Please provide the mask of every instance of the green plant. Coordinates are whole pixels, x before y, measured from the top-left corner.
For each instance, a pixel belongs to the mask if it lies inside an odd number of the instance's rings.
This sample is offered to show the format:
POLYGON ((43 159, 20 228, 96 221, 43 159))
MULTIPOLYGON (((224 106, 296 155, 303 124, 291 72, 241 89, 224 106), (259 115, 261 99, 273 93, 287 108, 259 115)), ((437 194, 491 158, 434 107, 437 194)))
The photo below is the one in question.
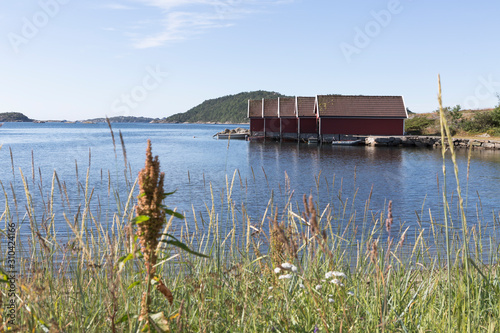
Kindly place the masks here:
POLYGON ((141 309, 139 320, 145 323, 145 327, 149 332, 153 326, 157 332, 167 330, 168 326, 168 322, 164 316, 163 312, 159 312, 152 314, 150 310, 151 296, 150 297, 152 284, 156 284, 158 290, 172 305, 173 301, 173 296, 171 290, 166 287, 156 270, 159 248, 161 242, 178 247, 191 253, 202 257, 206 256, 191 250, 187 246, 172 235, 165 233, 162 234, 166 220, 166 215, 183 219, 182 215, 171 210, 164 206, 163 202, 166 197, 174 193, 164 193, 164 173, 160 171, 160 165, 158 156, 153 157, 151 149, 151 141, 147 140, 147 145, 145 166, 139 173, 138 179, 139 191, 136 208, 136 217, 133 221, 137 226, 137 233, 146 270, 146 288, 141 300, 141 309), (167 239, 160 239, 161 236, 166 236, 167 239))
POLYGON ((493 116, 494 116, 493 112, 489 111, 484 111, 480 112, 476 112, 470 121, 464 121, 463 127, 466 131, 473 132, 484 132, 492 128, 495 122, 493 116))
POLYGON ((500 127, 500 95, 499 97, 499 103, 494 109, 492 112, 492 125, 495 127, 500 127))
POLYGON ((414 117, 406 120, 405 123, 405 131, 410 134, 419 134, 417 135, 423 134, 424 130, 429 127, 435 124, 435 120, 422 116, 414 116, 414 117))

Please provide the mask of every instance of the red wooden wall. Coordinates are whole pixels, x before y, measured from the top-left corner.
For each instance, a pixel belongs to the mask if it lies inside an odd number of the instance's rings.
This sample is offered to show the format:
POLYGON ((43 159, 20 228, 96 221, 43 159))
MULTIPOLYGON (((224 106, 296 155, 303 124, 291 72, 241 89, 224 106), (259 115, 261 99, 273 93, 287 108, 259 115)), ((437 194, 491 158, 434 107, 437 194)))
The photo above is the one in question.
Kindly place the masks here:
POLYGON ((298 131, 298 122, 297 118, 281 118, 281 123, 282 133, 292 133, 296 134, 298 131))
POLYGON ((343 118, 321 118, 321 134, 343 134, 376 135, 404 135, 404 119, 365 119, 343 118))
POLYGON ((315 118, 300 118, 300 133, 317 133, 317 119, 315 118))
POLYGON ((251 118, 250 121, 250 130, 253 132, 263 132, 264 130, 264 119, 260 118, 251 118))
POLYGON ((269 132, 275 132, 279 133, 280 131, 280 119, 278 118, 265 118, 265 129, 266 133, 269 132))

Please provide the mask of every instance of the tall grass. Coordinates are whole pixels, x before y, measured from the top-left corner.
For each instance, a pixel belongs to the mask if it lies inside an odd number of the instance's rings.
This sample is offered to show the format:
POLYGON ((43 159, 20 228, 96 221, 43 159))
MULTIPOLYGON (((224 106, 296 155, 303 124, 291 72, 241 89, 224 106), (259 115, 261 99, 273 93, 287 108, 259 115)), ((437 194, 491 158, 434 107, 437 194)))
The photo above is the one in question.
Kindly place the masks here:
MULTIPOLYGON (((16 297, 16 326, 10 327, 6 319, 9 298, 4 286, 2 290, 2 330, 23 332, 136 332, 141 330, 179 332, 338 332, 342 331, 373 332, 473 331, 496 332, 500 326, 500 286, 499 251, 496 227, 500 221, 495 212, 491 221, 482 221, 477 225, 467 224, 458 181, 460 229, 455 228, 453 222, 458 217, 450 207, 447 184, 443 184, 443 221, 438 221, 432 211, 428 215, 429 221, 414 227, 394 224, 392 204, 374 209, 380 213, 374 214, 368 197, 364 212, 356 212, 340 191, 336 201, 320 207, 313 197, 296 197, 291 189, 287 189, 288 200, 280 207, 270 192, 268 206, 260 216, 250 216, 245 206, 232 198, 238 173, 226 178, 225 196, 221 198, 212 197, 202 215, 193 210, 192 221, 173 213, 167 217, 155 254, 156 260, 150 261, 141 254, 137 232, 144 215, 134 213, 137 202, 137 181, 121 187, 109 181, 109 192, 116 202, 116 208, 108 219, 100 219, 101 206, 94 195, 89 172, 81 186, 83 198, 79 206, 71 207, 67 192, 54 172, 47 194, 37 190, 20 171, 25 193, 16 193, 11 187, 1 184, 5 206, 0 218, 6 225, 14 221, 18 227, 29 225, 30 234, 23 238, 18 234, 18 275, 16 297), (64 237, 56 224, 61 205, 66 207, 63 217, 69 233, 64 237), (140 305, 146 291, 148 311, 149 319, 144 321, 144 308, 140 305), (200 257, 195 253, 203 253, 210 258, 200 257)), ((443 162, 450 156, 458 173, 453 148, 443 146, 443 162)), ((0 260, 6 266, 7 252, 2 247, 0 260)), ((446 119, 442 118, 443 133, 448 133, 446 119)), ((130 173, 125 162, 124 178, 130 173)))

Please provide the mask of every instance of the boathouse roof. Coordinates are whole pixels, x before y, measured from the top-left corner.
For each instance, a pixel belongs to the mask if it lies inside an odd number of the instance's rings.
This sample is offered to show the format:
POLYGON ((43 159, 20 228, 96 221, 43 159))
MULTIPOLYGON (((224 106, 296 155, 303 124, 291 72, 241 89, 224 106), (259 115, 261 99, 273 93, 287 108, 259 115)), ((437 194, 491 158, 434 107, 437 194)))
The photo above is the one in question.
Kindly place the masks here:
POLYGON ((299 117, 315 117, 315 97, 296 97, 297 101, 297 112, 299 117))
POLYGON ((264 109, 263 113, 264 117, 276 117, 276 119, 279 115, 278 110, 278 99, 264 99, 264 109))
POLYGON ((251 118, 262 118, 263 116, 262 98, 258 100, 249 100, 248 111, 248 117, 251 118))
POLYGON ((279 100, 279 113, 280 117, 296 117, 295 102, 295 98, 293 97, 280 97, 279 100))
POLYGON ((407 113, 402 96, 359 96, 337 95, 318 95, 316 98, 316 107, 319 117, 366 117, 389 118, 407 118, 407 113))

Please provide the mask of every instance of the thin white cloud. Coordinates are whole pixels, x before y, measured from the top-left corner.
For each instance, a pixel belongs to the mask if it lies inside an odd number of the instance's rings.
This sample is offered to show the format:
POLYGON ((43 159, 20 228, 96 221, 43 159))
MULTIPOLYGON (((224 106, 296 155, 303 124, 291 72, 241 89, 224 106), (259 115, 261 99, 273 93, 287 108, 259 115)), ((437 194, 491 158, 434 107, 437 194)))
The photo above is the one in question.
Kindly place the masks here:
POLYGON ((114 3, 108 3, 110 4, 105 4, 101 7, 108 9, 119 10, 130 10, 134 9, 134 7, 128 6, 122 4, 114 3))
POLYGON ((136 0, 136 1, 161 10, 163 17, 160 23, 160 30, 156 33, 144 36, 136 36, 134 46, 137 48, 148 48, 160 46, 169 42, 183 40, 202 33, 212 29, 232 26, 236 20, 251 14, 264 10, 268 6, 273 5, 288 4, 295 0, 267 0, 263 1, 255 0, 136 0))

